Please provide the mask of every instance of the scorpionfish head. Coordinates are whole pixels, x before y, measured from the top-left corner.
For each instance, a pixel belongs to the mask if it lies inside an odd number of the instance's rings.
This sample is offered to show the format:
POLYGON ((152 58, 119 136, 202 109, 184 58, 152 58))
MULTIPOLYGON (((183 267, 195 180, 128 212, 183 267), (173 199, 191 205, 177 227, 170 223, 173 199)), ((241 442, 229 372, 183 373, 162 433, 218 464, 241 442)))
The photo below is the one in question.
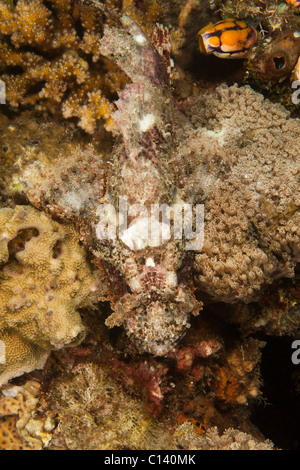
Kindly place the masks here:
POLYGON ((188 283, 178 285, 176 272, 168 272, 159 266, 145 268, 140 275, 135 278, 128 281, 128 292, 120 298, 114 307, 114 314, 117 318, 121 318, 127 334, 134 343, 140 352, 147 352, 157 356, 162 356, 168 353, 172 349, 185 333, 186 329, 190 326, 189 321, 190 314, 197 315, 202 305, 196 300, 188 283))

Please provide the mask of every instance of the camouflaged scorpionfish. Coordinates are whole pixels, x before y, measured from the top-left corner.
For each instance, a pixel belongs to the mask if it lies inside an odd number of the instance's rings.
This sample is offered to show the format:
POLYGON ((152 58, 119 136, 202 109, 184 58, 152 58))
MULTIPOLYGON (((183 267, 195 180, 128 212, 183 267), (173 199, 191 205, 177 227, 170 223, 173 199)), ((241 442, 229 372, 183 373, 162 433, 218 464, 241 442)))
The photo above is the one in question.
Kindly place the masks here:
MULTIPOLYGON (((168 230, 167 223, 155 220, 150 208, 164 204, 169 207, 176 203, 178 208, 183 202, 177 195, 177 173, 173 163, 175 147, 172 117, 172 99, 167 68, 162 58, 138 26, 128 17, 124 15, 119 18, 123 28, 106 27, 101 42, 101 53, 116 62, 132 81, 122 92, 116 104, 118 110, 111 116, 122 135, 121 143, 115 147, 113 164, 107 176, 105 202, 108 206, 100 205, 97 210, 98 217, 93 228, 93 236, 96 247, 94 253, 100 261, 110 279, 114 279, 114 290, 118 297, 112 301, 113 312, 106 322, 108 326, 122 325, 140 351, 145 351, 158 355, 165 355, 182 336, 189 325, 189 315, 199 313, 201 305, 194 297, 188 270, 182 265, 186 257, 185 240, 172 236, 163 238, 164 230, 168 230), (117 237, 105 239, 104 229, 100 217, 106 210, 106 218, 113 211, 113 219, 125 200, 129 210, 126 228, 122 226, 124 220, 119 216, 116 227, 117 237), (151 225, 151 237, 148 229, 151 225)), ((162 28, 158 34, 165 34, 162 28)))
MULTIPOLYGON (((187 249, 187 243, 193 245, 198 212, 193 200, 184 194, 191 191, 192 183, 186 191, 181 182, 184 170, 176 161, 176 146, 173 102, 168 71, 171 67, 171 62, 168 58, 169 47, 167 29, 157 26, 156 41, 160 48, 159 52, 136 24, 126 15, 119 15, 109 12, 116 19, 117 27, 106 26, 100 44, 100 53, 114 61, 127 75, 131 81, 120 94, 112 118, 119 134, 108 162, 100 155, 94 154, 93 146, 79 147, 77 154, 63 155, 57 159, 53 171, 43 170, 43 163, 39 161, 26 170, 22 182, 28 188, 27 193, 31 203, 40 209, 49 211, 55 216, 72 220, 77 224, 83 241, 96 257, 95 263, 103 271, 110 287, 108 295, 98 292, 102 299, 109 299, 113 312, 105 322, 109 327, 123 326, 127 334, 140 352, 149 352, 155 355, 164 355, 170 351, 183 335, 188 327, 191 314, 197 315, 203 306, 195 299, 192 276, 193 248, 187 249), (36 181, 42 179, 42 191, 35 191, 36 181), (191 211, 185 209, 188 204, 191 211)), ((103 5, 95 0, 88 0, 94 5, 103 11, 103 5)))

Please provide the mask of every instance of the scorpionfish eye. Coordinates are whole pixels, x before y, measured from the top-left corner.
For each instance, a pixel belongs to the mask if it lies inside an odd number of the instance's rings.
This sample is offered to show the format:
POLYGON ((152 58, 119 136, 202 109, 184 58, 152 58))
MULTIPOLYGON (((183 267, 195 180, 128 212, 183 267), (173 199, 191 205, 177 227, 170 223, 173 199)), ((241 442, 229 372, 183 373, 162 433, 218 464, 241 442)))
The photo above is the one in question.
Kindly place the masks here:
POLYGON ((244 22, 231 18, 229 18, 213 24, 212 23, 201 29, 198 33, 199 48, 201 53, 212 54, 222 58, 240 58, 245 57, 249 50, 256 41, 258 33, 252 26, 248 25, 244 22))
POLYGON ((300 6, 300 0, 286 0, 286 3, 292 5, 290 6, 296 7, 300 6))

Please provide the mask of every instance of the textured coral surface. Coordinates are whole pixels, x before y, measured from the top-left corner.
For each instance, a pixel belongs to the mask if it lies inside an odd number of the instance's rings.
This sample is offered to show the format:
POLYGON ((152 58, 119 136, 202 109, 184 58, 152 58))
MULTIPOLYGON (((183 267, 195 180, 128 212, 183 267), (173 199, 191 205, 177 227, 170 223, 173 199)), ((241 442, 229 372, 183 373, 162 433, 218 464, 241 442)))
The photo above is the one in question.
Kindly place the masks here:
POLYGON ((66 227, 52 221, 44 214, 28 206, 16 206, 15 209, 0 209, 0 262, 1 268, 0 277, 1 281, 0 292, 0 337, 5 349, 5 361, 0 370, 0 378, 2 385, 10 378, 43 366, 50 350, 80 343, 84 336, 84 330, 77 308, 91 304, 98 299, 95 292, 99 290, 99 280, 94 276, 86 261, 84 250, 79 245, 74 229, 70 226, 66 227))
MULTIPOLYGON (((182 357, 189 355, 188 347, 176 352, 177 357, 164 363, 149 358, 130 360, 126 359, 118 348, 113 347, 99 315, 87 315, 84 320, 88 333, 84 345, 53 353, 42 372, 36 371, 18 385, 6 387, 0 400, 0 407, 2 419, 1 426, 5 435, 1 441, 4 448, 8 448, 7 427, 8 416, 14 419, 13 434, 10 447, 57 450, 109 450, 118 449, 145 450, 216 449, 220 448, 245 449, 273 449, 273 444, 264 438, 247 419, 247 406, 236 399, 241 391, 238 381, 224 389, 224 380, 217 388, 224 391, 222 396, 214 391, 208 392, 205 388, 213 376, 218 380, 218 376, 211 368, 213 362, 210 358, 215 342, 215 353, 220 347, 212 330, 201 328, 198 334, 202 340, 191 363, 186 362, 184 371, 182 357), (218 403, 222 403, 229 408, 220 412, 218 403), (175 374, 174 367, 177 362, 179 368, 175 374), (237 427, 241 429, 228 429, 223 436, 224 429, 237 427), (229 407, 235 404, 235 412, 229 407), (165 406, 158 406, 161 401, 165 406), (205 342, 204 337, 211 339, 205 342), (213 429, 217 424, 219 429, 213 429)), ((243 375, 244 391, 249 385, 249 377, 255 368, 257 377, 257 344, 252 344, 252 348, 245 348, 243 360, 238 350, 231 352, 228 366, 238 380, 243 375)), ((190 341, 197 338, 195 332, 190 341)))
MULTIPOLYGON (((205 204, 206 213, 205 240, 202 252, 195 256, 196 270, 200 272, 198 279, 199 286, 216 299, 231 302, 240 299, 247 301, 255 299, 262 287, 280 277, 293 277, 295 264, 300 261, 299 243, 300 237, 299 151, 300 144, 299 121, 290 119, 285 109, 262 100, 261 96, 255 93, 249 87, 241 88, 233 87, 228 89, 220 88, 214 94, 200 99, 199 106, 192 105, 192 114, 196 129, 192 131, 189 137, 193 151, 198 152, 197 143, 201 142, 205 146, 206 139, 210 137, 210 146, 214 143, 220 153, 232 166, 225 179, 219 178, 209 195, 205 204)), ((187 185, 189 191, 195 192, 195 188, 200 187, 198 173, 192 186, 189 181, 187 185)))

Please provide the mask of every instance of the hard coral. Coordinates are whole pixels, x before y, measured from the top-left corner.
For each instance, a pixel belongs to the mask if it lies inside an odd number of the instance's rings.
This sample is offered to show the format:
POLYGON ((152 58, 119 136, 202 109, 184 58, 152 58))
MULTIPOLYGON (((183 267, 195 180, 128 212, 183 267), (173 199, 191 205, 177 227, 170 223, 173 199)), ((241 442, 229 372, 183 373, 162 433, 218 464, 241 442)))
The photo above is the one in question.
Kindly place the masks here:
POLYGON ((38 397, 40 389, 39 383, 34 381, 28 381, 22 386, 13 386, 8 388, 3 391, 0 397, 0 450, 40 450, 42 447, 42 442, 39 438, 31 436, 29 431, 32 420, 32 414, 38 402, 38 397))
POLYGON ((1 282, 0 291, 0 337, 5 349, 5 360, 0 369, 0 381, 2 385, 13 377, 43 366, 50 350, 78 344, 84 337, 85 332, 77 309, 84 306, 91 306, 97 299, 99 280, 94 275, 87 262, 83 248, 79 245, 76 233, 72 226, 66 226, 50 220, 46 215, 26 206, 18 206, 14 209, 4 208, 0 210, 0 264, 1 268, 0 275, 1 282))
MULTIPOLYGON (((34 205, 64 217, 73 217, 84 229, 82 236, 104 270, 112 286, 110 300, 114 311, 105 323, 110 327, 123 325, 140 350, 163 356, 170 351, 188 327, 190 314, 197 315, 202 304, 195 299, 192 274, 199 290, 208 294, 214 300, 231 303, 239 301, 249 302, 258 299, 263 289, 279 277, 293 277, 295 265, 300 260, 299 243, 299 214, 300 198, 298 180, 299 164, 297 160, 299 144, 298 121, 290 118, 288 111, 278 105, 274 105, 247 87, 221 87, 211 94, 193 98, 183 105, 185 117, 173 110, 169 80, 162 59, 132 20, 123 16, 124 29, 106 27, 99 49, 124 69, 133 82, 121 94, 113 117, 124 139, 117 143, 105 169, 99 159, 95 166, 101 190, 97 194, 70 170, 70 161, 63 159, 59 167, 67 176, 51 179, 55 171, 36 173, 37 165, 25 169, 18 181, 24 184, 26 193, 34 205), (205 218, 205 231, 204 244, 200 250, 187 253, 184 241, 172 240, 154 247, 147 240, 139 240, 135 226, 142 232, 141 218, 136 217, 120 239, 107 239, 102 236, 98 223, 100 215, 101 203, 112 202, 116 211, 120 197, 128 198, 129 204, 142 203, 149 204, 176 203, 204 204, 205 218), (88 193, 87 204, 76 204, 78 196, 88 193), (35 185, 36 175, 42 176, 39 189, 35 185), (149 66, 144 68, 142 56, 149 66), (53 181, 57 190, 52 192, 53 181), (141 181, 140 173, 146 176, 141 181)), ((89 160, 90 153, 79 150, 78 154, 89 160)))
POLYGON ((79 126, 89 133, 94 133, 97 121, 102 118, 105 120, 107 129, 112 130, 113 124, 110 116, 114 109, 110 100, 116 91, 121 89, 127 81, 126 75, 109 61, 100 59, 99 42, 103 25, 99 18, 92 13, 90 7, 70 0, 51 0, 45 3, 41 0, 18 0, 15 5, 1 0, 0 5, 0 72, 0 78, 6 85, 6 101, 14 108, 21 106, 33 106, 38 110, 45 110, 56 114, 60 109, 65 118, 75 117, 79 118, 79 126))

